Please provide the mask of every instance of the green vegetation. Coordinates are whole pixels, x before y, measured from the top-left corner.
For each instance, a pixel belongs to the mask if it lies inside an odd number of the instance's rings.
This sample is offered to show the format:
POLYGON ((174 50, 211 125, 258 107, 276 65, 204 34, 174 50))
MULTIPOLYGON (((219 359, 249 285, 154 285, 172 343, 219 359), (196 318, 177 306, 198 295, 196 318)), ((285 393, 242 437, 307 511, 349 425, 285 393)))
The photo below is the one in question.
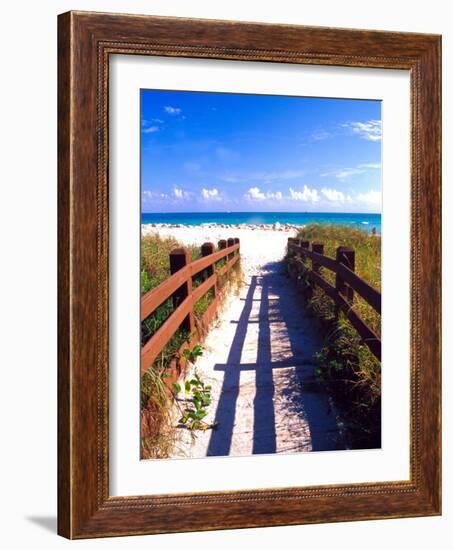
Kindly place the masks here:
POLYGON ((186 333, 180 331, 173 336, 167 344, 162 352, 154 362, 151 368, 144 373, 141 379, 141 413, 142 423, 141 454, 142 458, 165 458, 169 456, 175 442, 175 432, 171 415, 171 408, 173 397, 168 387, 168 370, 172 360, 178 360, 180 347, 190 339, 186 333))
MULTIPOLYGON (((167 278, 170 274, 169 255, 171 251, 182 246, 174 237, 167 237, 163 238, 156 234, 153 234, 142 237, 141 242, 141 291, 142 295, 158 285, 167 278)), ((188 250, 192 262, 201 257, 201 252, 199 247, 189 245, 188 250)))
MULTIPOLYGON (((319 324, 325 335, 324 347, 315 356, 317 363, 316 372, 318 379, 327 385, 343 414, 354 448, 374 448, 380 446, 381 414, 381 364, 361 341, 358 334, 343 314, 337 314, 334 303, 319 287, 311 288, 309 283, 303 276, 301 282, 309 290, 306 294, 306 307, 319 320, 319 324)), ((355 250, 355 270, 358 275, 379 291, 381 287, 381 238, 353 228, 310 224, 301 230, 296 237, 313 242, 324 243, 324 255, 335 258, 337 246, 349 246, 355 250)), ((355 292, 353 308, 376 334, 381 335, 380 316, 355 292)), ((329 270, 320 268, 321 276, 331 284, 335 285, 335 274, 329 270)))
MULTIPOLYGON (((184 343, 190 343, 192 336, 180 328, 173 336, 142 378, 141 387, 142 432, 142 458, 164 458, 170 455, 175 442, 175 430, 174 421, 171 417, 171 407, 175 394, 175 385, 172 392, 167 381, 169 369, 175 362, 179 364, 182 359, 194 363, 200 354, 201 347, 195 346, 192 351, 184 349, 182 358, 179 351, 184 343)), ((171 251, 182 246, 177 240, 171 237, 164 238, 154 234, 141 237, 141 295, 145 294, 170 276, 169 256, 171 251)), ((169 298, 156 311, 141 323, 141 341, 143 346, 174 311, 173 299, 169 298)), ((199 336, 204 337, 206 330, 202 318, 214 298, 214 290, 210 289, 194 306, 195 322, 199 336)), ((229 282, 229 288, 241 285, 242 277, 239 260, 231 270, 223 276, 219 277, 217 285, 221 299, 229 282)), ((192 287, 196 289, 208 276, 208 270, 204 270, 192 278, 192 287)), ((194 246, 187 247, 191 261, 198 260, 201 256, 200 247, 194 246)), ((222 260, 215 265, 216 273, 226 262, 222 260)), ((197 417, 195 429, 202 429, 203 424, 197 417)), ((202 412, 196 411, 199 417, 202 412)))
MULTIPOLYGON (((217 427, 216 423, 208 424, 203 420, 208 413, 207 410, 211 403, 211 386, 204 383, 196 371, 194 376, 191 380, 186 380, 184 384, 184 392, 188 397, 185 403, 185 408, 181 410, 182 415, 178 422, 187 428, 192 431, 199 430, 203 431, 217 427)), ((174 383, 173 388, 175 394, 179 394, 182 389, 180 383, 174 383)), ((200 346, 196 346, 192 352, 197 356, 202 354, 202 350, 200 346)))

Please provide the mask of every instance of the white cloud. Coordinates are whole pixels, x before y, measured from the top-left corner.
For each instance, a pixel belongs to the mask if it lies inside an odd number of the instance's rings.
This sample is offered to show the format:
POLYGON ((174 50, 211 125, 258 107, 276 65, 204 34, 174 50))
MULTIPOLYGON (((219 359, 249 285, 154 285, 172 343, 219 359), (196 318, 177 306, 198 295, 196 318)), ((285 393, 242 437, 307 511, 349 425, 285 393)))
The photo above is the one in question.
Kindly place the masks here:
POLYGON ((338 179, 343 180, 355 175, 361 174, 365 171, 364 169, 356 168, 343 168, 345 169, 340 169, 335 171, 322 174, 321 175, 322 177, 329 176, 333 176, 337 178, 338 179))
POLYGON ((382 125, 380 120, 370 120, 366 122, 353 122, 347 123, 342 125, 342 127, 349 128, 352 132, 356 134, 363 139, 371 141, 380 141, 382 138, 382 125))
POLYGON ((362 164, 358 165, 359 168, 370 169, 380 169, 381 167, 381 163, 364 163, 366 164, 362 164))
POLYGON ((190 195, 191 194, 187 192, 180 188, 175 187, 174 189, 173 187, 173 194, 174 198, 179 199, 177 200, 188 199, 190 195))
POLYGON ((277 181, 294 179, 304 176, 305 171, 301 170, 287 169, 289 170, 271 172, 261 171, 243 175, 229 174, 222 177, 222 181, 229 183, 243 183, 259 181, 266 183, 271 183, 277 181))
POLYGON ((261 178, 266 182, 271 182, 281 180, 288 180, 293 179, 304 176, 304 170, 293 170, 289 169, 284 171, 278 172, 265 172, 261 174, 261 178))
POLYGON ((290 198, 294 200, 308 202, 319 202, 319 195, 317 189, 311 189, 306 185, 304 185, 303 191, 297 191, 290 187, 289 190, 290 194, 290 198))
POLYGON ((319 141, 327 139, 330 137, 331 137, 331 133, 325 130, 320 129, 315 131, 311 134, 311 138, 316 141, 319 141))
POLYGON ((332 202, 341 202, 341 203, 345 202, 346 197, 345 196, 343 192, 334 189, 324 188, 321 191, 322 195, 328 200, 332 202))
POLYGON ((345 194, 344 192, 331 188, 322 188, 321 191, 322 196, 330 203, 335 203, 341 205, 347 205, 352 206, 355 208, 363 208, 375 210, 379 210, 381 206, 381 192, 372 190, 352 195, 345 194))
POLYGON ((362 193, 357 194, 355 197, 356 202, 367 206, 379 208, 381 207, 381 198, 382 200, 381 192, 373 190, 362 193))
POLYGON ((151 123, 155 123, 162 124, 165 122, 161 119, 157 118, 152 118, 150 119, 142 119, 142 126, 146 126, 150 124, 151 123))
POLYGON ((217 188, 210 189, 204 188, 203 188, 201 192, 202 198, 205 200, 220 200, 220 194, 217 188))
POLYGON ((173 115, 177 115, 181 114, 182 110, 182 109, 177 107, 171 106, 166 106, 165 105, 164 110, 167 114, 173 115))
MULTIPOLYGON (((371 190, 366 192, 351 195, 334 188, 324 187, 320 190, 304 185, 302 191, 289 187, 289 193, 285 194, 280 191, 273 192, 269 191, 263 191, 259 186, 251 187, 244 195, 245 199, 256 202, 271 201, 298 201, 312 204, 319 203, 331 207, 340 206, 351 208, 355 208, 359 207, 374 210, 379 210, 381 202, 381 196, 380 192, 371 190)), ((207 199, 204 193, 210 191, 203 189, 202 193, 204 198, 207 199)))
POLYGON ((146 134, 149 133, 154 133, 160 130, 160 125, 163 124, 163 120, 156 118, 152 118, 150 119, 142 119, 141 123, 142 127, 142 132, 146 134))
POLYGON ((254 187, 249 189, 247 193, 246 192, 245 197, 251 200, 265 200, 266 196, 258 187, 254 187))
POLYGON ((332 176, 340 180, 344 180, 352 176, 362 174, 371 169, 378 169, 382 166, 378 163, 371 163, 365 164, 360 164, 355 167, 349 168, 344 168, 324 173, 321 174, 321 177, 332 176))
POLYGON ((148 200, 153 198, 156 195, 152 191, 146 190, 142 192, 144 198, 148 200))
POLYGON ((168 195, 165 193, 161 193, 148 190, 144 190, 142 193, 143 197, 145 201, 156 199, 167 199, 168 195))
POLYGON ((146 134, 150 133, 154 133, 159 131, 159 127, 155 125, 153 126, 151 126, 143 128, 142 132, 146 134))
POLYGON ((247 199, 256 201, 260 201, 268 199, 275 200, 283 200, 283 195, 281 191, 273 192, 266 192, 261 191, 259 187, 253 187, 248 190, 248 192, 243 196, 247 199))

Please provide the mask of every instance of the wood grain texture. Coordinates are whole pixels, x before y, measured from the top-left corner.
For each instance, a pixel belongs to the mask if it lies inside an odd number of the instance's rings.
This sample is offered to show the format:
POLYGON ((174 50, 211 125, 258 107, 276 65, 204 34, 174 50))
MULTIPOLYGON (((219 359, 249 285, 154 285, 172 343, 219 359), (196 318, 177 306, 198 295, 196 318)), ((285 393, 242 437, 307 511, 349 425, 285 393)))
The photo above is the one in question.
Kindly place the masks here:
POLYGON ((59 534, 71 538, 169 532, 430 515, 440 514, 440 224, 441 145, 440 124, 440 36, 400 33, 156 17, 72 12, 59 16, 59 127, 58 131, 59 179, 59 447, 59 534), (108 483, 108 59, 110 54, 157 55, 365 67, 410 69, 412 117, 411 206, 411 481, 212 493, 126 497, 109 497, 108 483))

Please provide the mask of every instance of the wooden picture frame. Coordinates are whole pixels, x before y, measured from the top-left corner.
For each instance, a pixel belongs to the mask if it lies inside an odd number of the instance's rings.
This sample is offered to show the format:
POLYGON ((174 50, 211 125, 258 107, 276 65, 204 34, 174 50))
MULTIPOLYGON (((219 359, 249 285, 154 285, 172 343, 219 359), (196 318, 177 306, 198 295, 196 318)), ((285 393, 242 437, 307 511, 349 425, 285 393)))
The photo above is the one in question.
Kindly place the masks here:
POLYGON ((440 375, 441 229, 441 38, 436 35, 325 28, 80 12, 70 12, 59 16, 58 189, 58 249, 59 335, 58 358, 58 533, 69 538, 80 538, 387 518, 437 515, 441 513, 441 380, 440 375), (205 58, 410 70, 411 104, 411 238, 410 481, 359 484, 128 497, 109 497, 108 443, 109 439, 108 410, 109 361, 108 316, 108 104, 109 58, 111 54, 205 58))

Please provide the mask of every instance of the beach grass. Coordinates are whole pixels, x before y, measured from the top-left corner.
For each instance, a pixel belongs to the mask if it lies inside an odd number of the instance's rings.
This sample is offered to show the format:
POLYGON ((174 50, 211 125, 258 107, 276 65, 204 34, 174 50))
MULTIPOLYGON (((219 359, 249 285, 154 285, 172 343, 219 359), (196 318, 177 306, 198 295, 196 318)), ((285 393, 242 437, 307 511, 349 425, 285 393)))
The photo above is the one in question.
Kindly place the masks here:
MULTIPOLYGON (((142 295, 158 285, 170 276, 170 270, 169 255, 174 249, 183 247, 174 237, 162 237, 157 234, 151 234, 142 237, 141 242, 141 291, 142 295)), ((185 247, 189 252, 191 262, 201 257, 201 252, 200 247, 193 246, 185 247)))
MULTIPOLYGON (((307 309, 318 319, 325 336, 324 346, 315 357, 317 361, 316 372, 319 380, 327 386, 341 409, 349 429, 353 448, 374 448, 380 446, 381 420, 381 364, 363 343, 358 334, 343 314, 337 314, 334 302, 319 288, 315 287, 308 296, 306 303, 307 309)), ((299 230, 297 238, 324 244, 324 255, 335 258, 337 246, 347 246, 355 250, 355 270, 358 275, 379 291, 381 290, 381 237, 354 228, 331 225, 310 224, 299 230)), ((381 316, 355 292, 353 308, 373 331, 380 336, 381 332, 381 316)), ((334 286, 335 274, 329 270, 321 268, 322 277, 334 286)))
MULTIPOLYGON (((338 246, 347 246, 355 250, 355 272, 377 290, 381 291, 381 237, 377 235, 374 236, 362 230, 343 226, 310 224, 299 231, 297 238, 304 239, 313 242, 319 242, 324 244, 324 255, 335 258, 338 246)), ((354 309, 374 332, 379 335, 381 330, 380 315, 363 299, 356 293, 354 299, 354 309)), ((323 278, 335 286, 335 274, 329 270, 321 268, 323 278)))

